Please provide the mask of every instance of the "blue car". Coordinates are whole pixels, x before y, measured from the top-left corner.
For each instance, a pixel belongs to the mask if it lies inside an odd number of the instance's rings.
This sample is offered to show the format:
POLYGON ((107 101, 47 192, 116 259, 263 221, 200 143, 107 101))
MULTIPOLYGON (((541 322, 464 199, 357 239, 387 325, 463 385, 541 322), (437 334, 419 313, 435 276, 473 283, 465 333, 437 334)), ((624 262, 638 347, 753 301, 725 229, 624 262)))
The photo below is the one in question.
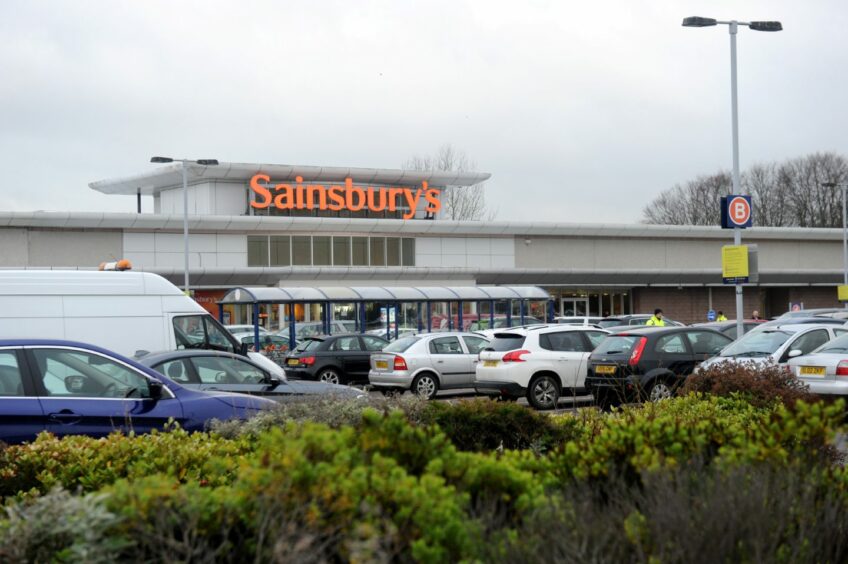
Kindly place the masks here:
POLYGON ((134 361, 96 346, 71 341, 29 340, 0 340, 0 440, 10 444, 33 440, 37 434, 46 430, 57 436, 81 434, 96 437, 105 436, 116 430, 144 433, 163 426, 171 418, 188 431, 203 430, 210 420, 246 419, 265 409, 272 409, 278 404, 264 398, 223 392, 213 393, 187 389, 166 377, 134 361))

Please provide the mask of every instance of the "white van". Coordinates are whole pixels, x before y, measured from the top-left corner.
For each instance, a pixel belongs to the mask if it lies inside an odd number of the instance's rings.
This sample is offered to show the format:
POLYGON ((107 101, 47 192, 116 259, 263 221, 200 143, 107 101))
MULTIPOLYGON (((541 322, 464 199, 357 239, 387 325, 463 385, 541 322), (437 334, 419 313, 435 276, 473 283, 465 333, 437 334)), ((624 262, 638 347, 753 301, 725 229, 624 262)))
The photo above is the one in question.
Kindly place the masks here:
POLYGON ((261 354, 244 350, 239 342, 203 308, 174 285, 156 274, 143 272, 48 270, 0 270, 0 339, 32 338, 73 340, 97 345, 130 357, 144 351, 150 352, 191 348, 211 349, 246 354, 279 375, 283 370, 261 354))

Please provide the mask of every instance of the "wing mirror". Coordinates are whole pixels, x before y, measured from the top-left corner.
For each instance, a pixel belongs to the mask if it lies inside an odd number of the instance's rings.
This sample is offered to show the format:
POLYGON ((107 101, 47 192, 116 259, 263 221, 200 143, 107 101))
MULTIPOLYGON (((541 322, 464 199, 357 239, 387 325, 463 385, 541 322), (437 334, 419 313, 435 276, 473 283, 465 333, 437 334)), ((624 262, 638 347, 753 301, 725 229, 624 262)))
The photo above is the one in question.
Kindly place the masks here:
POLYGON ((795 349, 788 352, 788 358, 794 358, 802 355, 803 353, 801 350, 795 349))
POLYGON ((270 376, 268 380, 269 385, 271 390, 272 390, 279 386, 283 383, 282 379, 276 376, 270 376))
POLYGON ((155 401, 161 399, 163 395, 163 391, 164 387, 163 383, 157 380, 148 380, 149 398, 155 401))
POLYGON ((248 356, 250 346, 249 343, 243 342, 242 341, 239 345, 238 352, 241 356, 248 356))

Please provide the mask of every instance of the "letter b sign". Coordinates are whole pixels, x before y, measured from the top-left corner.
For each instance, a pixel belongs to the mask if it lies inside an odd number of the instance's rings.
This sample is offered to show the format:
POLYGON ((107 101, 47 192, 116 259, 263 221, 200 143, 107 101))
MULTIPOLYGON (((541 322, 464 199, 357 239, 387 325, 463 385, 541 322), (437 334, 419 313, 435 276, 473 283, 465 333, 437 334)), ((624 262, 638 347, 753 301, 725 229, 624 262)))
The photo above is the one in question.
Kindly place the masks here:
POLYGON ((722 228, 746 228, 752 226, 752 212, 751 197, 743 195, 730 195, 721 199, 721 210, 722 228))

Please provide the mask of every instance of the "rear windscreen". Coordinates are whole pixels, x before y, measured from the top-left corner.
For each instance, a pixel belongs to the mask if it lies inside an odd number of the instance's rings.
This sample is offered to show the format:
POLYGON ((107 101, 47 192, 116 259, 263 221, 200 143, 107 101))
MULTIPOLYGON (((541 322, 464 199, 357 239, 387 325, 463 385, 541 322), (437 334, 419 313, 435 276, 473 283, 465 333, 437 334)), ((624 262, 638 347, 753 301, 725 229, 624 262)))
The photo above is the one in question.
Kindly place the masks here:
POLYGON ((495 334, 493 338, 485 350, 491 350, 499 352, 509 351, 518 349, 522 347, 525 340, 525 336, 517 334, 511 334, 503 333, 501 334, 495 334))
POLYGON ((387 352, 397 353, 404 352, 412 346, 416 342, 421 339, 418 337, 404 337, 406 338, 401 338, 393 342, 387 346, 382 351, 387 352))
POLYGON ((637 336, 616 336, 614 335, 606 338, 594 351, 592 355, 605 355, 630 354, 635 344, 641 337, 637 336))
POLYGON ((323 341, 316 339, 308 339, 299 343, 294 351, 303 352, 316 349, 323 341))

